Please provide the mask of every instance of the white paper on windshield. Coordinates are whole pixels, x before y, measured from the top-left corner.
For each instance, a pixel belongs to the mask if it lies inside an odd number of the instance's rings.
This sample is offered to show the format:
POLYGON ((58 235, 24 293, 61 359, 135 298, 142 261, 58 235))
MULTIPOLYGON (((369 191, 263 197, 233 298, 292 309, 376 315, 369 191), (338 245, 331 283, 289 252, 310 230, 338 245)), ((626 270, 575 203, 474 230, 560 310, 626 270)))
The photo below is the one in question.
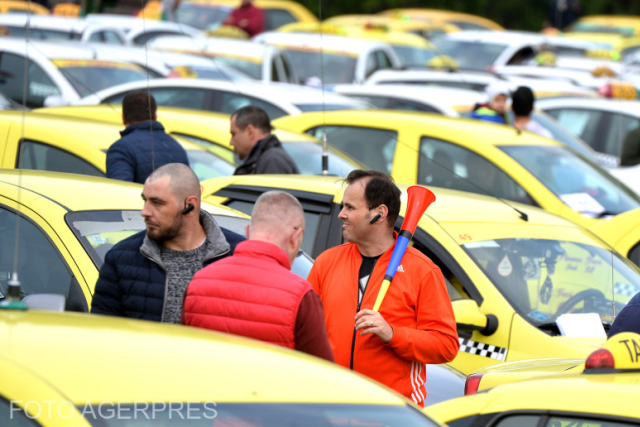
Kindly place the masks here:
POLYGON ((568 194, 560 195, 561 200, 573 210, 585 214, 591 214, 596 216, 602 213, 606 210, 601 204, 590 195, 586 193, 572 193, 568 194))
POLYGON ((562 335, 568 337, 591 338, 607 338, 600 316, 596 313, 571 313, 560 315, 557 320, 555 321, 562 335))

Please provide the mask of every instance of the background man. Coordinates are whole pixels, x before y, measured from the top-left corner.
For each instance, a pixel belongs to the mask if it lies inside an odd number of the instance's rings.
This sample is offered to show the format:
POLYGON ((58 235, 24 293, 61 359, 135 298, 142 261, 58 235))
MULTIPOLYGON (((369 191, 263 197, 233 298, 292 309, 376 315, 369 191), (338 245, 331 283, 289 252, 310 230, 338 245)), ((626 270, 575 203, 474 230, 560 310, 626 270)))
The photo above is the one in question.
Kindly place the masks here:
POLYGON ((243 240, 242 236, 225 229, 220 229, 211 216, 200 208, 200 184, 194 172, 186 165, 174 163, 163 166, 151 174, 145 183, 142 195, 144 206, 141 213, 148 228, 116 244, 106 255, 104 264, 101 268, 92 301, 92 313, 159 321, 170 323, 179 323, 184 292, 196 271, 209 264, 231 254, 237 243, 243 240))
POLYGON ((239 243, 233 256, 211 265, 197 273, 188 287, 185 298, 182 323, 257 339, 298 350, 333 362, 333 355, 330 348, 324 323, 324 313, 321 301, 308 282, 289 271, 303 241, 305 222, 302 207, 296 198, 284 191, 269 191, 260 196, 255 205, 246 231, 248 240, 239 243))
POLYGON ((261 174, 298 174, 299 170, 291 157, 287 154, 278 138, 270 132, 272 128, 269 117, 264 110, 256 106, 247 106, 237 110, 232 114, 230 122, 231 144, 238 156, 244 163, 236 168, 234 175, 261 174))
POLYGON ((399 216, 401 192, 388 175, 375 171, 354 170, 347 177, 342 210, 338 216, 343 222, 343 237, 348 243, 327 250, 316 259, 308 279, 323 301, 329 339, 337 363, 379 381, 421 405, 426 397, 426 363, 447 363, 455 357, 459 348, 455 319, 443 276, 439 268, 429 259, 413 247, 408 247, 379 311, 372 310, 394 247, 397 235, 392 228, 399 216))
POLYGON ((163 126, 157 120, 157 109, 155 100, 152 95, 145 91, 137 91, 124 96, 122 110, 122 119, 126 129, 120 133, 123 137, 110 146, 107 152, 107 177, 116 179, 144 184, 146 179, 154 170, 168 163, 180 163, 189 165, 186 152, 178 142, 166 133, 163 126))
POLYGON ((223 22, 223 25, 228 25, 237 27, 246 32, 250 38, 264 31, 265 20, 264 15, 264 11, 254 5, 251 0, 242 0, 241 5, 230 13, 223 22))
POLYGON ((491 83, 484 89, 488 99, 488 102, 484 104, 477 104, 474 109, 470 117, 476 119, 488 121, 496 123, 504 124, 509 122, 506 112, 506 108, 509 97, 509 90, 508 85, 503 82, 497 81, 491 83))
POLYGON ((534 107, 535 96, 532 90, 526 86, 520 86, 512 93, 512 108, 514 115, 514 125, 517 129, 529 131, 554 140, 552 133, 550 131, 530 117, 534 107))

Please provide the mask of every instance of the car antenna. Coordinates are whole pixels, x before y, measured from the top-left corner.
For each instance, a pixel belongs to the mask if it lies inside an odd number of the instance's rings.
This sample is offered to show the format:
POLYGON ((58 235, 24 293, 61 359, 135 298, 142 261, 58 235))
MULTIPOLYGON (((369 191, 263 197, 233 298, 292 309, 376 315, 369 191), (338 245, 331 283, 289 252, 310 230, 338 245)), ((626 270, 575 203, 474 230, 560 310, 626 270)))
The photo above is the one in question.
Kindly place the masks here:
POLYGON ((323 37, 322 14, 322 0, 318 0, 320 45, 320 67, 321 79, 322 101, 322 105, 323 123, 325 124, 322 136, 322 175, 324 176, 329 175, 329 168, 328 145, 327 136, 326 117, 325 94, 324 60, 323 51, 323 37))

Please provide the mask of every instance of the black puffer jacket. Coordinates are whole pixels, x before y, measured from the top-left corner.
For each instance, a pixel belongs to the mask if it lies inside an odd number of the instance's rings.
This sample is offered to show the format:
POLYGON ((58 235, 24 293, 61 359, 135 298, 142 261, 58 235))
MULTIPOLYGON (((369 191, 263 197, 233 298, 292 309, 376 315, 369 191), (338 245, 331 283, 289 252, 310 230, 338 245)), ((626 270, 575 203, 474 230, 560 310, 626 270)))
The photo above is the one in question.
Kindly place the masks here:
MULTIPOLYGON (((161 321, 162 317, 167 277, 160 258, 160 249, 157 243, 146 237, 146 231, 142 231, 115 245, 106 255, 96 284, 91 306, 91 313, 117 316, 156 321, 161 321)), ((201 221, 207 234, 207 238, 213 243, 213 251, 207 254, 203 263, 203 267, 213 262, 233 254, 236 244, 246 239, 238 234, 218 226, 208 213, 201 212, 201 221)))
POLYGON ((236 168, 234 175, 265 174, 299 174, 299 171, 293 159, 287 154, 278 138, 274 134, 257 142, 244 162, 244 163, 236 168))

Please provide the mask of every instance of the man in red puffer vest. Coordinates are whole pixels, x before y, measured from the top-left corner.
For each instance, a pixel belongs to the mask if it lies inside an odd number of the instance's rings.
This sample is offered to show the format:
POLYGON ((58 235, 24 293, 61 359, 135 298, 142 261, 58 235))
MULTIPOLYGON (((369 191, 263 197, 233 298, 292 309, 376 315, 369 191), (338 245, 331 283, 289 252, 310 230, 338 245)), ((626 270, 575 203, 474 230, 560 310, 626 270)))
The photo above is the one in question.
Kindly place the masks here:
POLYGON ((233 256, 217 262, 195 274, 185 294, 181 323, 260 340, 298 350, 330 361, 334 361, 324 322, 324 312, 320 298, 313 290, 308 282, 290 271, 291 266, 300 249, 304 234, 305 223, 303 210, 297 199, 288 193, 281 191, 270 191, 261 195, 254 206, 251 221, 246 230, 248 240, 237 245, 233 256))

